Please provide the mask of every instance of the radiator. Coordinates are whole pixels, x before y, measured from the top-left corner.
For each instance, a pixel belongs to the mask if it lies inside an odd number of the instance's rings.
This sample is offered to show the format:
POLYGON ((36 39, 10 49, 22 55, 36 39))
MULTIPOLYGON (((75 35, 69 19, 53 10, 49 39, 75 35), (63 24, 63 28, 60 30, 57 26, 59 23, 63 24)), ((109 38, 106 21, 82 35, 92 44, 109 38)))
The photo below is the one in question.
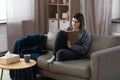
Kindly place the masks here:
POLYGON ((8 50, 7 39, 7 34, 4 34, 0 35, 0 52, 8 50))
POLYGON ((113 32, 112 35, 120 36, 120 31, 119 33, 115 32, 113 32))

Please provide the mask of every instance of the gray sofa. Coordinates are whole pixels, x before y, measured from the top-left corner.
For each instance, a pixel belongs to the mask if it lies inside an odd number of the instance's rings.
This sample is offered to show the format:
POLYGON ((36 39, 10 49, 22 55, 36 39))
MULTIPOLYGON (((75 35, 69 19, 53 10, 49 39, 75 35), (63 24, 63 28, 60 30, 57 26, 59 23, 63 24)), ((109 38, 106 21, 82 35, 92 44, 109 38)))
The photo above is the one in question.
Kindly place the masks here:
POLYGON ((47 54, 43 55, 38 57, 37 62, 38 66, 40 70, 39 71, 41 75, 54 79, 59 80, 120 80, 120 46, 120 37, 118 36, 105 36, 95 35, 91 35, 92 37, 92 42, 90 50, 86 58, 78 60, 60 61, 56 61, 52 64, 48 64, 46 61, 52 57, 54 41, 55 41, 56 33, 58 31, 52 31, 48 33, 47 38, 46 44, 49 51, 47 54))

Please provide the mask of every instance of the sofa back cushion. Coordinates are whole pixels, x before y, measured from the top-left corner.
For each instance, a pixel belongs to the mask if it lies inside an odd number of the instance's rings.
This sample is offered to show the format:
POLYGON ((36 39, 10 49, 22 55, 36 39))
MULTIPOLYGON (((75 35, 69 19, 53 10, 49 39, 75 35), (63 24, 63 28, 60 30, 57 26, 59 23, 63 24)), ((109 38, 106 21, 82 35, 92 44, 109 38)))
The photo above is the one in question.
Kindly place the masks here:
POLYGON ((56 37, 58 30, 54 30, 56 31, 49 31, 47 35, 47 42, 46 46, 48 50, 53 50, 56 37))
POLYGON ((88 53, 87 57, 90 57, 91 53, 95 52, 96 51, 108 48, 115 46, 120 45, 120 36, 112 36, 98 35, 92 35, 92 42, 89 53, 88 53))

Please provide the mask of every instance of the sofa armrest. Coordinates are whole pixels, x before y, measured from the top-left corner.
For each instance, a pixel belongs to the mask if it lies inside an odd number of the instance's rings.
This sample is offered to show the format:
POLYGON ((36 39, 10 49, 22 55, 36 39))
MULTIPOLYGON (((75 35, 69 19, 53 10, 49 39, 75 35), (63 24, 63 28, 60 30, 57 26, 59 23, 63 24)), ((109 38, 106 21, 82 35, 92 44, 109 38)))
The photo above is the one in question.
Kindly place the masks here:
POLYGON ((91 80, 120 80, 120 45, 118 46, 117 46, 109 48, 95 52, 91 54, 91 60, 90 64, 91 72, 91 80))

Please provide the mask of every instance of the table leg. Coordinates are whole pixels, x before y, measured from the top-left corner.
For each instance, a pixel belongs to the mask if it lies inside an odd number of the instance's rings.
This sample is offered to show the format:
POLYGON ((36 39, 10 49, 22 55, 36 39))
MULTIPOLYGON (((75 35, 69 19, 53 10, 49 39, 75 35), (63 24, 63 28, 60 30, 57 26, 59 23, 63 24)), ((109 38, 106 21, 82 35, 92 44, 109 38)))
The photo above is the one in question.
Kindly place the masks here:
POLYGON ((1 76, 0 80, 2 80, 3 74, 3 69, 2 67, 1 76))

